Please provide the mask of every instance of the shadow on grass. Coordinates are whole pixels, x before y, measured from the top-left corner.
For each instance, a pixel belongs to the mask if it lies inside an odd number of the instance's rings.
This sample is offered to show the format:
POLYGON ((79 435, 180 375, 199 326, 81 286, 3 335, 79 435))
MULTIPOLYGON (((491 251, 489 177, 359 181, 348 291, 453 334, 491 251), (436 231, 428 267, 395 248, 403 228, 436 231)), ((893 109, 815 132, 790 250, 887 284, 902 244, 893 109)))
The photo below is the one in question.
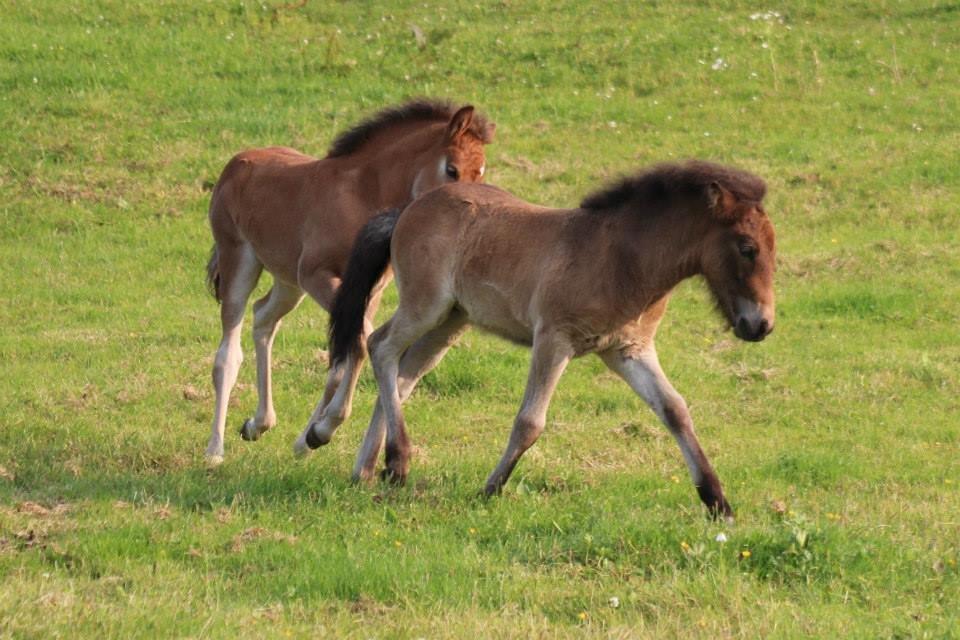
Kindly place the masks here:
MULTIPOLYGON (((219 467, 208 469, 199 456, 186 456, 178 452, 161 451, 155 446, 135 455, 126 451, 106 463, 100 450, 89 451, 82 459, 83 468, 78 469, 67 451, 46 454, 50 463, 41 463, 39 453, 20 444, 19 461, 12 479, 0 480, 0 500, 11 503, 28 501, 50 505, 62 502, 115 502, 164 504, 185 511, 201 512, 237 505, 253 508, 289 510, 298 507, 351 509, 380 508, 384 505, 422 505, 430 509, 444 503, 465 508, 482 508, 491 502, 480 494, 485 470, 478 465, 459 465, 454 469, 420 469, 413 472, 404 487, 397 487, 380 480, 358 483, 351 480, 352 459, 346 459, 337 451, 321 449, 305 460, 284 459, 272 451, 237 452, 219 467), (101 459, 101 469, 91 469, 97 459, 101 459)), ((534 486, 528 486, 522 476, 518 475, 519 493, 542 493, 570 491, 579 484, 563 478, 538 478, 534 486)))

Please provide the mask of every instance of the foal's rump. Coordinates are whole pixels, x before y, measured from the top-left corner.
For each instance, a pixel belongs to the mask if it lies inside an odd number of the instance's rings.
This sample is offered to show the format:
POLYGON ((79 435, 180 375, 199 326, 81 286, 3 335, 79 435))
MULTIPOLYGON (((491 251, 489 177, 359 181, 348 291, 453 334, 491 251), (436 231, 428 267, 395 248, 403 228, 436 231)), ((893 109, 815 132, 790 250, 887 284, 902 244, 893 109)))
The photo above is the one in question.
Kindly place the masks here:
POLYGON ((532 205, 498 188, 487 185, 457 185, 443 187, 422 197, 409 206, 400 217, 393 239, 392 258, 400 299, 412 308, 428 304, 428 300, 441 300, 465 311, 471 323, 515 342, 529 344, 535 322, 535 308, 539 303, 539 290, 545 275, 561 272, 555 263, 555 252, 562 242, 560 217, 555 210, 532 205))
POLYGON ((221 175, 216 188, 238 224, 255 211, 261 215, 265 208, 270 213, 277 211, 285 204, 290 208, 300 196, 305 186, 310 183, 310 172, 317 172, 317 159, 287 147, 269 147, 246 150, 237 154, 228 162, 221 175))
POLYGON ((331 205, 317 189, 328 179, 333 168, 327 162, 286 147, 268 147, 246 150, 235 155, 226 165, 215 188, 210 211, 210 222, 217 244, 247 245, 271 274, 290 285, 297 286, 303 248, 320 226, 330 235, 332 223, 311 222, 317 213, 331 205))
POLYGON ((291 183, 302 178, 302 172, 296 171, 296 167, 316 162, 316 158, 287 147, 269 147, 248 149, 234 155, 225 166, 218 181, 217 188, 233 199, 245 194, 250 189, 258 190, 271 187, 277 181, 291 183))

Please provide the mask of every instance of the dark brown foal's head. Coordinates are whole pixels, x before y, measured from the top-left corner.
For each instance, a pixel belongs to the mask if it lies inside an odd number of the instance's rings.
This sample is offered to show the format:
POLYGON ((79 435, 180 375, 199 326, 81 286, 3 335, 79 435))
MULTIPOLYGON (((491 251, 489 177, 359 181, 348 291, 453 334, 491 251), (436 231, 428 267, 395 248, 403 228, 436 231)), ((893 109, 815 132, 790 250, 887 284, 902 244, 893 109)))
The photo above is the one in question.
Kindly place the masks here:
POLYGON ((708 187, 713 227, 706 237, 702 260, 702 269, 720 310, 732 327, 737 337, 749 341, 761 341, 773 330, 775 313, 773 278, 775 267, 775 237, 773 225, 764 210, 761 201, 748 199, 729 190, 716 181, 708 187))
POLYGON ((454 113, 438 140, 427 152, 420 156, 422 160, 413 185, 413 198, 449 182, 482 182, 485 169, 484 145, 491 143, 495 132, 495 124, 487 121, 475 113, 474 106, 466 105, 454 113))

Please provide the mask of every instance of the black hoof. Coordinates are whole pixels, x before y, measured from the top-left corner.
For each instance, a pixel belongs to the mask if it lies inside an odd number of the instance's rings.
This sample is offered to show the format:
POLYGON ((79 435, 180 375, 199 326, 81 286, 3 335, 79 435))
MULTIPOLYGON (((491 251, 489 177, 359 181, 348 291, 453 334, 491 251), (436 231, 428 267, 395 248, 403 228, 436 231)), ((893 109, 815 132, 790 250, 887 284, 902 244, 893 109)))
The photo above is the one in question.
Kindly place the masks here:
POLYGON ((733 511, 723 494, 718 482, 707 482, 702 485, 696 487, 700 498, 707 508, 711 518, 717 520, 721 519, 733 520, 733 511))
POLYGON ((714 520, 723 520, 734 521, 734 514, 731 507, 725 498, 721 497, 719 501, 712 504, 708 505, 708 510, 710 517, 714 520))
POLYGON ((406 481, 406 474, 400 474, 388 468, 384 468, 379 474, 381 480, 395 486, 404 486, 406 481))
POLYGON ((261 436, 271 429, 265 426, 259 427, 255 425, 252 418, 248 418, 240 428, 240 437, 249 442, 255 442, 260 439, 261 436))
POLYGON ((488 499, 502 495, 502 486, 492 485, 486 485, 482 491, 478 495, 484 499, 488 499))
POLYGON ((312 423, 306 435, 305 441, 310 450, 314 450, 329 443, 330 439, 329 437, 322 437, 317 435, 315 427, 312 423))

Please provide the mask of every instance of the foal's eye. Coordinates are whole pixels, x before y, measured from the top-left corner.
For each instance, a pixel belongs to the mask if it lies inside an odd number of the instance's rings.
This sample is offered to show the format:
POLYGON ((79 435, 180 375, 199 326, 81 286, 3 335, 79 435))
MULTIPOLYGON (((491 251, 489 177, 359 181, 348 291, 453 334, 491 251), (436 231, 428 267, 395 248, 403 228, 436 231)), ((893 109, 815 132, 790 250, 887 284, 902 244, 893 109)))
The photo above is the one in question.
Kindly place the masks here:
POLYGON ((447 163, 446 168, 446 172, 447 176, 456 181, 459 177, 459 170, 455 165, 447 163))
POLYGON ((752 261, 756 258, 757 252, 756 246, 748 245, 739 245, 739 251, 740 255, 745 258, 752 261))

